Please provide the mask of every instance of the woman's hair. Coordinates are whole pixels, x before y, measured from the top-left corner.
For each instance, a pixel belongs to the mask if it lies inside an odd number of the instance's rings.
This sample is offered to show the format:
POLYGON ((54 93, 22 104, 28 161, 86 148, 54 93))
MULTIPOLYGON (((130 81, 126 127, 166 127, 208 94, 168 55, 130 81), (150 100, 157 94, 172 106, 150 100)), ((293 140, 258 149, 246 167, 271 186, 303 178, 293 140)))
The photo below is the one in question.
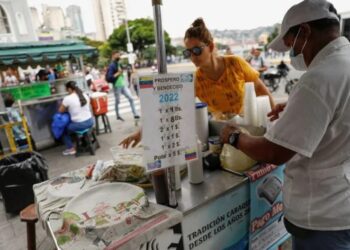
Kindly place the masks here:
POLYGON ((76 82, 74 81, 70 81, 66 83, 65 86, 68 89, 69 88, 75 91, 76 94, 78 95, 81 106, 82 107, 87 104, 87 101, 83 94, 81 89, 77 86, 76 87, 76 82))
POLYGON ((209 44, 213 42, 213 38, 211 34, 207 28, 202 18, 197 18, 192 24, 190 28, 187 29, 185 35, 184 40, 188 38, 195 38, 199 40, 208 45, 209 44))

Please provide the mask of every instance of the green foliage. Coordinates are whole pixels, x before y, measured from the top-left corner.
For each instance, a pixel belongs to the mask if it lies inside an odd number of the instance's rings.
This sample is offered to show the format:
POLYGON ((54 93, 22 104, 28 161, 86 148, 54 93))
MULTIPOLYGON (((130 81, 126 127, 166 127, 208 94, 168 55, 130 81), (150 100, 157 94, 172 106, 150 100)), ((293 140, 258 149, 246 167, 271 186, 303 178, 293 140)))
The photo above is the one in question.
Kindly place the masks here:
POLYGON ((220 43, 216 43, 215 45, 218 50, 226 50, 228 47, 228 45, 225 45, 220 43))
MULTIPOLYGON (((155 45, 154 20, 143 18, 128 21, 129 32, 130 34, 130 39, 134 49, 139 58, 150 59, 151 57, 155 58, 154 48, 151 47, 155 45)), ((114 30, 114 31, 108 39, 108 43, 110 50, 115 50, 126 51, 127 38, 126 29, 125 25, 121 25, 120 27, 114 30)), ((167 54, 171 54, 175 52, 175 48, 170 44, 171 40, 168 33, 164 30, 164 40, 167 54)), ((108 52, 105 48, 102 52, 108 52)))
MULTIPOLYGON (((87 45, 93 47, 95 47, 97 49, 104 44, 102 41, 93 40, 89 38, 84 36, 85 37, 79 37, 78 39, 82 41, 87 45)), ((98 57, 94 57, 88 58, 84 56, 84 61, 85 63, 94 64, 92 65, 98 64, 99 59, 100 59, 98 55, 98 57)))
POLYGON ((185 47, 181 45, 179 45, 175 47, 175 53, 174 54, 178 56, 182 56, 183 54, 184 49, 185 51, 185 47))
POLYGON ((79 37, 78 39, 82 41, 87 45, 94 47, 98 49, 102 44, 103 46, 103 42, 102 41, 94 40, 93 40, 89 38, 84 36, 85 37, 79 37))
POLYGON ((271 42, 274 38, 278 36, 279 30, 278 26, 275 26, 275 27, 272 33, 269 35, 267 41, 268 39, 268 44, 271 43, 271 42))
POLYGON ((156 49, 154 45, 152 46, 148 46, 148 47, 144 49, 143 54, 143 59, 147 59, 145 60, 152 61, 155 57, 156 59, 156 49))

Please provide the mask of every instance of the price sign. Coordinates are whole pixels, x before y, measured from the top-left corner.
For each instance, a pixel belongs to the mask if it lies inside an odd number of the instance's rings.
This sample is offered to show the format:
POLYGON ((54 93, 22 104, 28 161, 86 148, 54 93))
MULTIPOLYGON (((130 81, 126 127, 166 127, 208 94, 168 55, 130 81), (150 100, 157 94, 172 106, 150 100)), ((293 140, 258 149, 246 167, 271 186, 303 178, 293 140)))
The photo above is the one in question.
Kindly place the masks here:
POLYGON ((142 143, 144 147, 144 160, 147 171, 150 171, 182 164, 189 160, 197 159, 195 119, 195 109, 194 78, 192 73, 181 73, 179 74, 168 74, 145 76, 140 76, 139 82, 142 116, 142 143))

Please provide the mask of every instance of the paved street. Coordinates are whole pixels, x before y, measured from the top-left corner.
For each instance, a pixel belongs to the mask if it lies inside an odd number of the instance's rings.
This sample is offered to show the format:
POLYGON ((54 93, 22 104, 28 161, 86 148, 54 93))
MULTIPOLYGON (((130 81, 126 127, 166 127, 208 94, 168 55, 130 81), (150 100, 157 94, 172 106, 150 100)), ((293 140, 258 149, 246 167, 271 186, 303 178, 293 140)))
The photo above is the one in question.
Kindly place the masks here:
MULTIPOLYGON (((61 153, 64 149, 63 145, 48 149, 40 152, 47 159, 49 166, 49 177, 52 178, 68 171, 74 170, 95 162, 99 159, 107 160, 111 158, 110 148, 117 145, 120 140, 126 135, 136 130, 134 120, 127 99, 122 97, 120 106, 121 114, 126 121, 125 122, 117 121, 115 116, 114 105, 114 97, 111 92, 109 95, 109 110, 108 115, 113 130, 111 134, 102 134, 97 137, 102 147, 96 151, 96 155, 92 156, 88 155, 84 155, 77 158, 73 156, 68 156, 64 157, 61 153)), ((4 208, 0 203, 0 250, 22 250, 26 249, 26 228, 24 223, 20 222, 19 217, 5 213, 4 208)), ((46 234, 38 222, 36 226, 37 232, 37 249, 42 250, 49 250, 54 249, 52 241, 46 234)), ((190 63, 184 63, 186 64, 174 65, 168 65, 168 72, 194 71, 194 66, 190 63)), ((277 103, 286 100, 288 96, 284 92, 284 83, 281 83, 281 85, 277 92, 273 94, 277 103)), ((138 98, 134 97, 136 107, 139 111, 140 106, 138 98)), ((299 75, 300 73, 292 71, 290 75, 293 78, 299 75)), ((139 71, 140 74, 150 72, 150 69, 144 69, 139 71)))

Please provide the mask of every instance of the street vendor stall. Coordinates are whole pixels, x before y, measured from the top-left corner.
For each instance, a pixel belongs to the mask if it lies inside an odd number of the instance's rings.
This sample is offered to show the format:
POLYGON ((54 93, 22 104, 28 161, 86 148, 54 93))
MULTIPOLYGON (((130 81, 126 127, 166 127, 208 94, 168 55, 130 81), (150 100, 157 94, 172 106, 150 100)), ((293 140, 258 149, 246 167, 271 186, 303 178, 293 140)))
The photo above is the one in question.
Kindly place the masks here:
MULTIPOLYGON (((217 153, 217 145, 209 140, 213 136, 218 137, 221 125, 211 123, 210 133, 199 135, 196 120, 194 90, 194 77, 192 71, 175 74, 167 74, 165 59, 165 50, 160 15, 161 0, 153 0, 156 36, 158 68, 159 74, 140 76, 139 81, 143 127, 143 147, 140 153, 121 149, 112 150, 114 162, 98 162, 92 167, 86 167, 34 186, 38 214, 48 233, 53 239, 58 249, 137 249, 144 250, 157 249, 200 250, 225 249, 248 249, 259 250, 276 249, 288 236, 283 224, 282 184, 284 166, 257 164, 229 150, 224 155, 217 153), (209 159, 203 150, 202 143, 209 144, 209 159), (185 167, 189 175, 179 173, 181 166, 185 167), (123 182, 135 183, 126 190, 123 182), (144 185, 144 181, 152 183, 153 189, 144 185), (203 159, 208 170, 203 172, 203 159), (231 164, 223 164, 227 156, 231 164), (144 191, 135 186, 147 187, 144 191), (242 164, 235 168, 236 161, 242 164), (202 138, 203 142, 198 141, 197 137, 202 138)), ((266 126, 265 117, 268 111, 264 103, 269 104, 268 98, 258 105, 254 91, 247 91, 244 123, 264 132, 266 126)), ((242 123, 242 118, 238 116, 233 122, 242 123)), ((208 128, 208 121, 204 121, 204 127, 208 128)), ((254 90, 251 84, 246 85, 254 90)))
MULTIPOLYGON (((5 93, 9 93, 17 100, 22 100, 24 114, 27 118, 32 135, 38 149, 53 145, 55 141, 51 135, 49 127, 51 123, 51 118, 58 108, 60 102, 63 98, 65 94, 64 84, 68 81, 72 80, 77 82, 79 87, 85 89, 86 85, 84 76, 73 76, 73 72, 68 76, 54 80, 29 83, 21 83, 16 86, 4 87, 0 88, 0 94, 2 95, 1 102, 5 93)), ((44 68, 49 65, 53 66, 57 64, 66 64, 69 71, 72 71, 71 67, 71 63, 77 63, 80 67, 81 71, 84 73, 83 58, 89 58, 97 56, 97 52, 95 48, 85 45, 83 42, 75 40, 58 41, 46 42, 41 41, 37 42, 0 44, 0 73, 9 68, 14 69, 32 67, 33 69, 39 66, 44 68)))
MULTIPOLYGON (((140 221, 131 220, 135 228, 121 235, 115 232, 105 231, 112 227, 106 227, 102 232, 94 229, 92 224, 88 235, 85 227, 80 235, 70 229, 64 231, 64 211, 70 211, 72 206, 68 204, 75 200, 81 200, 84 196, 89 195, 88 200, 80 203, 88 213, 87 203, 94 204, 95 200, 89 190, 106 185, 106 181, 96 181, 92 179, 85 179, 87 167, 71 172, 34 186, 34 190, 39 217, 47 231, 52 237, 58 249, 79 249, 72 246, 87 246, 91 249, 154 249, 158 248, 146 248, 147 245, 159 245, 158 249, 167 249, 171 246, 175 249, 209 249, 248 249, 249 241, 251 245, 250 249, 276 249, 288 236, 283 226, 281 196, 281 183, 283 179, 283 166, 277 166, 261 164, 255 169, 247 172, 246 175, 238 175, 219 169, 212 171, 205 170, 203 184, 190 184, 188 175, 184 174, 181 183, 181 190, 176 192, 178 206, 176 210, 157 205, 153 188, 146 188, 145 193, 151 205, 149 213, 153 215, 140 221), (163 214, 167 214, 167 219, 161 220, 163 214), (144 227, 149 223, 153 224, 151 228, 144 227), (173 226, 182 221, 181 227, 173 226), (112 248, 116 244, 121 248, 112 248)), ((115 196, 108 196, 107 200, 118 202, 118 188, 114 187, 115 196)), ((142 187, 148 187, 135 178, 133 183, 142 187)), ((114 164, 110 161, 105 163, 107 165, 114 164)), ((76 216, 82 216, 78 212, 76 216)), ((114 175, 116 179, 121 178, 114 175)), ((111 182, 116 184, 122 182, 111 182)))

